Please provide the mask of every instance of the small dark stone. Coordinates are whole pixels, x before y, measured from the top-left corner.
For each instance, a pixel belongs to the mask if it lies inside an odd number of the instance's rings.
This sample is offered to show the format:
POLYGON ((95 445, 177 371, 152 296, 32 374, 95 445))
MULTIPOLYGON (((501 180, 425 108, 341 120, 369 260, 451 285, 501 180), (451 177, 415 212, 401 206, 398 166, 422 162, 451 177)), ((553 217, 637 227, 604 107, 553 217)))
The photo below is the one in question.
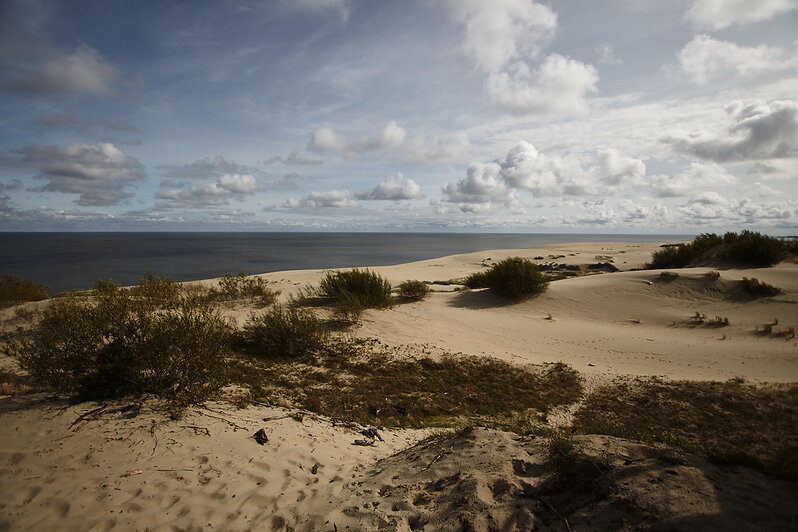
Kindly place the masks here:
POLYGON ((262 445, 268 442, 268 437, 264 429, 259 429, 253 436, 255 440, 258 444, 262 445))

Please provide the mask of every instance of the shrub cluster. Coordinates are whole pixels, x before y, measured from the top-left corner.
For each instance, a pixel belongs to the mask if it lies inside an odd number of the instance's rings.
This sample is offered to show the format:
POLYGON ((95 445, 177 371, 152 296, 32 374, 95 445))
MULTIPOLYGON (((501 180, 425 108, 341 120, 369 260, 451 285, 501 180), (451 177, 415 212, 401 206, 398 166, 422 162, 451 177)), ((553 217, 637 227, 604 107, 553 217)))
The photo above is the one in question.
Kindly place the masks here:
POLYGON ((782 290, 779 288, 760 281, 755 278, 748 278, 744 277, 739 283, 745 293, 754 297, 772 297, 781 294, 782 290))
POLYGON ((316 291, 319 296, 334 301, 336 313, 339 317, 348 321, 356 321, 365 308, 386 308, 392 306, 391 283, 378 274, 369 270, 352 269, 344 271, 327 272, 316 291))
POLYGON ((424 282, 416 280, 406 280, 398 285, 398 295, 403 298, 415 301, 420 301, 426 298, 430 292, 429 286, 424 282))
POLYGON ((231 300, 248 299, 259 304, 261 306, 267 306, 275 303, 279 293, 268 288, 268 283, 265 279, 258 277, 248 277, 244 272, 240 272, 237 276, 229 275, 224 276, 219 282, 219 289, 211 292, 210 297, 214 299, 231 300))
POLYGON ((243 334, 243 340, 246 346, 250 348, 256 356, 279 357, 287 357, 292 358, 302 356, 325 345, 329 336, 321 322, 311 310, 294 307, 285 307, 281 305, 275 305, 261 314, 251 316, 245 327, 243 334))
POLYGON ((48 298, 48 286, 31 281, 27 281, 13 275, 5 274, 0 277, 0 307, 9 306, 18 303, 28 301, 38 301, 48 298))
POLYGON ((37 382, 62 392, 77 393, 79 398, 93 400, 134 394, 151 393, 186 404, 200 402, 221 386, 225 378, 225 357, 229 350, 230 325, 208 306, 195 299, 180 297, 165 278, 157 280, 148 277, 138 290, 107 290, 100 292, 95 301, 70 295, 56 300, 42 312, 41 327, 26 338, 10 340, 8 351, 37 382))
POLYGON ((502 296, 519 299, 544 292, 548 287, 549 282, 545 275, 541 273, 540 268, 530 260, 517 257, 510 257, 492 265, 489 270, 473 274, 465 279, 464 283, 467 288, 489 288, 502 296))
POLYGON ((703 259, 730 261, 741 266, 754 267, 766 267, 776 264, 785 258, 792 244, 779 239, 755 232, 745 230, 740 233, 728 232, 722 237, 712 233, 701 234, 690 243, 673 246, 667 246, 653 254, 651 262, 646 266, 650 269, 675 268, 681 268, 703 259))

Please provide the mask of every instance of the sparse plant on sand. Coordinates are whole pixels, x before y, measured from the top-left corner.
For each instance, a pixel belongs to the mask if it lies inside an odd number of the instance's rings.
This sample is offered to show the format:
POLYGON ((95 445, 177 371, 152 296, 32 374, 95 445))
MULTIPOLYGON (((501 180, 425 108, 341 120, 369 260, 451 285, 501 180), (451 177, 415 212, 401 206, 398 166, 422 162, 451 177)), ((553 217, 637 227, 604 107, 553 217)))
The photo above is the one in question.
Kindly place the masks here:
POLYGON ((516 299, 520 299, 544 292, 548 287, 549 282, 545 275, 541 272, 539 266, 529 260, 518 257, 510 257, 492 265, 488 271, 475 273, 465 279, 464 284, 469 288, 489 288, 502 296, 516 299))
POLYGON ((211 290, 209 296, 213 299, 229 301, 247 299, 256 304, 263 307, 271 305, 276 302, 279 292, 272 290, 268 287, 268 281, 260 277, 249 277, 243 271, 236 276, 228 274, 221 279, 218 284, 218 290, 211 290))
POLYGON ((782 292, 780 288, 761 282, 755 278, 748 278, 744 277, 739 283, 745 293, 754 297, 770 297, 778 295, 782 292))
POLYGON ((414 301, 420 301, 428 297, 430 290, 429 286, 424 282, 416 280, 408 280, 398 284, 398 295, 403 298, 414 301))

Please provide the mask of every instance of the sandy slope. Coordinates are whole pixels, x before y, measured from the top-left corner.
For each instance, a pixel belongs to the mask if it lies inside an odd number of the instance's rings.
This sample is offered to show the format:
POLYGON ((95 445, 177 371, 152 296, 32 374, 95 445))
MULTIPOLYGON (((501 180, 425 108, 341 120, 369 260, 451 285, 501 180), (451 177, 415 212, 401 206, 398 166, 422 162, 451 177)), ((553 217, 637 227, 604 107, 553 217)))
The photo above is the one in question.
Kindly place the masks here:
MULTIPOLYGON (((797 517, 795 487, 741 468, 721 470, 692 458, 674 467, 647 447, 599 437, 586 438, 585 445, 608 457, 615 469, 600 488, 601 501, 589 489, 584 497, 565 500, 546 490, 550 477, 544 466, 542 442, 484 430, 406 451, 383 462, 375 462, 409 447, 423 435, 412 431, 382 432, 385 441, 373 447, 352 446, 358 432, 308 417, 296 422, 281 409, 216 403, 190 410, 176 421, 147 402, 138 416, 130 417, 126 402, 111 403, 92 420, 72 426, 81 415, 101 406, 93 403, 71 406, 36 395, 0 398, 0 414, 4 435, 0 445, 0 530, 152 530, 251 529, 342 530, 346 528, 405 530, 426 524, 425 530, 454 530, 467 523, 476 529, 526 530, 531 522, 541 529, 566 530, 551 503, 574 524, 574 530, 651 528, 656 529, 781 529, 797 517), (265 428, 270 441, 261 447, 251 436, 258 428, 265 428)), ((721 285, 709 286, 701 280, 707 269, 681 270, 677 281, 662 284, 653 271, 628 271, 555 281, 543 296, 509 305, 485 291, 453 292, 451 286, 438 285, 429 300, 366 313, 356 334, 396 345, 430 344, 454 352, 489 355, 521 363, 564 361, 598 383, 617 375, 662 375, 669 378, 723 380, 737 375, 760 381, 798 382, 798 346, 796 340, 755 335, 755 328, 778 318, 777 331, 798 325, 798 264, 785 263, 767 270, 721 270, 721 285), (755 277, 784 289, 782 296, 756 300, 741 299, 722 287, 743 277, 755 277), (729 318, 730 326, 722 328, 690 327, 686 322, 696 313, 729 318)), ((656 244, 588 243, 520 250, 494 250, 375 269, 395 283, 408 279, 443 281, 462 277, 512 255, 571 264, 585 264, 612 259, 622 270, 638 267, 648 260, 656 244)), ((264 274, 286 297, 323 276, 322 270, 264 274)), ((8 308, 0 312, 3 331, 12 331, 25 321, 8 308)), ((242 324, 253 309, 238 307, 226 310, 242 324)), ((14 366, 5 358, 2 367, 14 366)))

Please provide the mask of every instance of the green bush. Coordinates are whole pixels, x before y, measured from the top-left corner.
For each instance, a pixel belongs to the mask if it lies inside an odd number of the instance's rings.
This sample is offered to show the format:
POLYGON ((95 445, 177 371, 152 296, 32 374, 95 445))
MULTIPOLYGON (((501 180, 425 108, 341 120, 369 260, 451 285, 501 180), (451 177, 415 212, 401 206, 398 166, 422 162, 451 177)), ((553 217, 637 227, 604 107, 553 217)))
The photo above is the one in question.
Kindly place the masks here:
POLYGON ((418 301, 425 299, 430 294, 430 288, 426 283, 416 280, 406 280, 398 285, 398 295, 403 298, 411 300, 418 301))
POLYGON ((653 254, 651 262, 646 266, 650 269, 675 268, 685 267, 701 259, 713 261, 727 261, 741 266, 752 267, 767 267, 778 263, 786 257, 788 250, 788 243, 782 240, 755 232, 744 230, 739 234, 732 232, 728 232, 722 237, 712 233, 702 234, 689 243, 665 247, 653 254))
POLYGON ((392 306, 391 283, 378 274, 369 270, 351 269, 353 270, 328 272, 321 281, 318 290, 318 295, 325 298, 331 299, 339 303, 356 304, 363 308, 384 308, 392 306))
POLYGON ((225 377, 225 357, 229 350, 230 325, 206 305, 200 305, 194 300, 176 298, 168 303, 132 295, 124 290, 101 294, 96 302, 70 295, 55 301, 42 312, 41 327, 29 337, 9 342, 9 352, 36 382, 66 393, 76 393, 80 399, 101 399, 132 394, 151 393, 185 404, 201 402, 222 385, 225 377))
POLYGON ((787 254, 787 244, 782 240, 755 232, 745 230, 738 234, 730 232, 725 234, 723 239, 725 247, 723 255, 728 261, 743 265, 758 267, 768 267, 776 264, 785 258, 787 254))
POLYGON ((527 297, 544 292, 548 287, 548 280, 537 265, 529 260, 517 257, 510 257, 492 265, 487 272, 479 272, 468 277, 463 284, 470 288, 477 288, 486 287, 492 289, 499 295, 516 299, 527 297))
POLYGON ((5 274, 0 278, 0 307, 9 306, 17 303, 29 301, 38 301, 48 298, 48 286, 31 281, 27 281, 13 275, 5 274))
POLYGON ((325 345, 328 339, 328 334, 321 322, 311 310, 294 307, 285 307, 281 305, 275 305, 261 314, 251 316, 244 328, 243 337, 244 343, 253 350, 253 354, 258 356, 279 357, 288 357, 292 358, 302 356, 325 345))

